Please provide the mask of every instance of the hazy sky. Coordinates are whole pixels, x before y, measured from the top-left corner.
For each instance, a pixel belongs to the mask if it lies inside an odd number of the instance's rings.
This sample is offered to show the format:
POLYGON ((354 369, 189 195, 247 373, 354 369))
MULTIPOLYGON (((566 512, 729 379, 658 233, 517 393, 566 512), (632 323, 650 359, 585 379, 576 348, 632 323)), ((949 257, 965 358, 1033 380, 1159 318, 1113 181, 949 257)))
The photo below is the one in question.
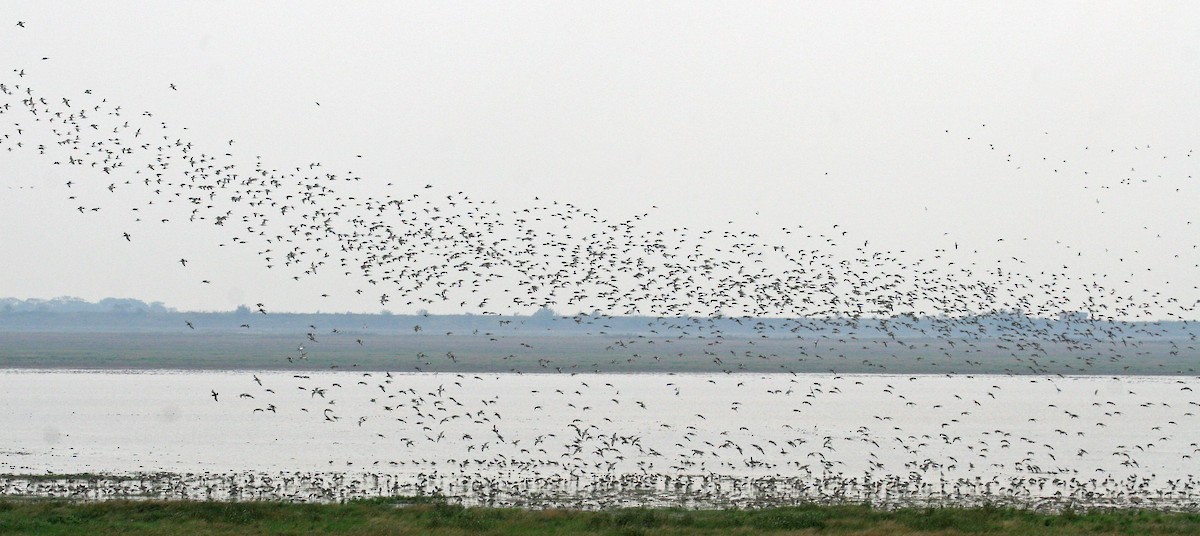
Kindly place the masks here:
MULTIPOLYGON (((427 185, 516 208, 536 196, 597 209, 614 221, 649 211, 654 226, 770 232, 785 227, 846 231, 855 243, 925 259, 958 243, 958 255, 1033 272, 1056 270, 1134 291, 1194 301, 1198 261, 1196 159, 1190 156, 1200 118, 1200 6, 1187 2, 867 2, 329 3, 165 2, 6 2, 0 16, 0 80, 66 96, 86 91, 131 110, 145 110, 202 146, 285 170, 319 161, 326 170, 351 171, 362 177, 364 194, 403 196, 427 185)), ((0 297, 132 297, 187 309, 230 309, 243 302, 268 301, 276 310, 377 311, 380 305, 334 283, 332 297, 266 270, 252 249, 219 246, 226 236, 207 225, 132 225, 127 211, 80 214, 66 196, 68 179, 100 187, 105 178, 70 175, 33 153, 0 153, 0 297), (192 258, 195 271, 181 270, 180 257, 192 258), (135 228, 136 244, 121 238, 135 228)))

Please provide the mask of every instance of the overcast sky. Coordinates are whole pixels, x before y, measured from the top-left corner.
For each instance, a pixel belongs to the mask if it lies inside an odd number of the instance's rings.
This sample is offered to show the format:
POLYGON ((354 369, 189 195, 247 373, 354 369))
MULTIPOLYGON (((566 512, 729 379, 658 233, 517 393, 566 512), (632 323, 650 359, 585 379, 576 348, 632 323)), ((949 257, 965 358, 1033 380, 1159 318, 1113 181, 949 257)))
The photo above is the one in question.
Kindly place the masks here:
MULTIPOLYGON (((238 2, 33 2, 6 2, 0 16, 0 80, 67 96, 85 92, 133 110, 147 111, 202 146, 284 169, 314 163, 363 176, 365 193, 400 196, 428 185, 517 208, 537 197, 597 208, 613 221, 648 212, 660 228, 733 229, 764 233, 797 225, 841 233, 880 250, 927 257, 956 243, 972 260, 1036 272, 1056 270, 1125 289, 1194 301, 1197 269, 1196 158, 1191 157, 1200 118, 1200 6, 1189 2, 778 2, 416 3, 238 2)), ((119 210, 80 215, 64 183, 104 179, 66 175, 34 153, 0 153, 0 297, 115 296, 163 302, 181 309, 228 310, 242 303, 269 301, 276 310, 377 311, 380 305, 331 282, 333 297, 320 299, 312 288, 267 271, 252 250, 219 246, 225 237, 206 225, 135 225, 119 210), (193 259, 196 272, 178 269, 181 256, 193 259), (136 245, 121 236, 136 227, 136 245)))

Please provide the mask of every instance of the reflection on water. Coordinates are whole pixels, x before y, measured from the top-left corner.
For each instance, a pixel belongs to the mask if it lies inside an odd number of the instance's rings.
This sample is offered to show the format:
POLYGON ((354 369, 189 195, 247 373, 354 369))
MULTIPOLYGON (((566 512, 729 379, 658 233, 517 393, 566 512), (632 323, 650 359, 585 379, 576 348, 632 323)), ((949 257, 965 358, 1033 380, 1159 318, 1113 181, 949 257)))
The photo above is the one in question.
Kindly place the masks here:
POLYGON ((1156 377, 914 376, 880 375, 587 375, 175 372, 130 373, 5 371, 1 373, 0 472, 15 474, 104 474, 111 478, 40 479, 0 478, 3 493, 100 498, 127 495, 228 499, 338 500, 366 496, 443 493, 470 503, 579 506, 669 504, 697 507, 851 501, 885 505, 1002 503, 1028 506, 1137 504, 1189 509, 1198 502, 1193 455, 1200 453, 1196 378, 1156 377))

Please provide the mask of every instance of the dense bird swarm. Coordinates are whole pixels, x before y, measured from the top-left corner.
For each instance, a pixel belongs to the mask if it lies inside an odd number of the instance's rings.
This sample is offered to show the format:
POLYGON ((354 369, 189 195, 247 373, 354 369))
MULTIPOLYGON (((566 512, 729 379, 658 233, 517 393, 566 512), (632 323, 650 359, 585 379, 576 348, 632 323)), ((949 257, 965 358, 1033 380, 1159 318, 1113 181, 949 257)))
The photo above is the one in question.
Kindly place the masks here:
MULTIPOLYGON (((321 276, 329 272, 358 282, 355 293, 381 305, 415 309, 438 303, 494 317, 494 328, 477 334, 502 339, 513 312, 548 309, 590 311, 551 319, 610 339, 601 358, 557 363, 553 351, 538 353, 537 365, 513 371, 563 373, 557 396, 545 399, 579 415, 564 429, 527 438, 508 431, 494 400, 472 396, 480 376, 454 375, 432 390, 416 390, 400 374, 364 372, 356 385, 329 384, 318 375, 293 374, 291 384, 248 377, 243 393, 210 392, 213 402, 264 416, 299 411, 340 426, 347 422, 398 446, 392 465, 420 462, 416 453, 448 440, 467 444, 472 456, 428 473, 467 475, 481 467, 549 474, 619 479, 663 473, 705 473, 727 464, 784 478, 795 474, 840 476, 835 448, 845 438, 796 436, 784 441, 757 439, 752 430, 703 430, 711 414, 660 425, 675 435, 670 453, 645 445, 640 436, 611 433, 593 414, 594 404, 632 406, 651 415, 656 411, 645 392, 629 392, 570 373, 615 371, 623 363, 703 361, 726 373, 738 372, 742 357, 764 361, 785 375, 801 362, 854 358, 858 350, 881 372, 898 359, 945 358, 970 368, 984 355, 1002 354, 1021 365, 1011 372, 1041 374, 1064 365, 1085 375, 1095 364, 1132 363, 1152 345, 1165 345, 1180 364, 1165 374, 1195 374, 1195 303, 1150 291, 1131 293, 1098 277, 1022 271, 1022 258, 990 263, 965 243, 923 254, 879 249, 833 225, 818 229, 799 225, 760 231, 739 229, 733 222, 707 230, 654 225, 651 213, 614 221, 597 209, 541 198, 515 208, 413 179, 385 190, 373 179, 311 163, 269 163, 231 140, 219 147, 201 146, 168 119, 82 88, 71 94, 48 94, 35 84, 38 69, 12 69, 0 84, 0 153, 29 153, 70 179, 57 187, 79 214, 145 225, 183 221, 222 228, 228 245, 254 255, 281 280, 311 281, 310 292, 325 297, 321 276), (614 334, 610 325, 631 314, 653 319, 638 330, 614 334), (371 413, 345 414, 337 402, 345 397, 370 400, 371 413), (792 456, 786 465, 762 467, 767 452, 792 456), (285 407, 280 391, 305 394, 285 407)), ((1068 489, 1137 493, 1143 481, 1051 471, 1061 458, 1089 457, 1087 450, 1065 452, 997 430, 963 459, 928 459, 900 469, 872 461, 872 470, 934 475, 947 466, 988 466, 988 452, 1017 447, 1027 453, 1001 465, 1056 476, 1036 477, 1068 489)), ((893 444, 864 445, 866 455, 897 448, 921 454, 929 443, 953 444, 964 421, 986 418, 1001 389, 955 395, 964 405, 950 418, 936 407, 921 407, 888 384, 898 406, 943 420, 941 436, 887 429, 882 415, 878 433, 893 436, 893 444)), ((1098 455, 1115 455, 1131 468, 1147 449, 1172 449, 1185 464, 1197 449, 1194 394, 1163 416, 1161 436, 1098 455)), ((780 403, 802 415, 808 406, 852 386, 833 369, 826 385, 805 378, 777 387, 780 403)), ((1049 407, 1045 413, 1071 417, 1063 436, 1103 435, 1106 420, 1123 411, 1098 398, 1084 420, 1077 410, 1049 407)), ((330 338, 351 338, 358 346, 371 343, 360 335, 314 325, 286 361, 305 362, 330 338)), ((756 409, 733 404, 723 411, 740 412, 748 427, 780 427, 755 421, 756 409)), ((471 359, 448 349, 417 356, 429 362, 471 359)), ((1194 502, 1196 483, 1189 478, 1167 483, 1194 502)), ((731 374, 707 380, 735 391, 744 379, 731 374)), ((140 234, 131 227, 113 240, 136 248, 140 234)), ((1003 484, 1016 490, 1035 479, 1022 474, 1003 484)), ((178 271, 197 270, 187 257, 170 260, 178 271)), ((1080 171, 1058 158, 1052 173, 1080 171)), ((1099 188, 1134 186, 1143 179, 1128 179, 1099 188)), ((188 276, 207 284, 217 277, 197 272, 188 276)), ((254 313, 269 314, 269 305, 255 302, 254 313)), ((166 80, 161 89, 187 93, 166 80)), ((1151 394, 1143 404, 1160 404, 1151 394)), ((253 318, 240 327, 253 331, 253 318)))

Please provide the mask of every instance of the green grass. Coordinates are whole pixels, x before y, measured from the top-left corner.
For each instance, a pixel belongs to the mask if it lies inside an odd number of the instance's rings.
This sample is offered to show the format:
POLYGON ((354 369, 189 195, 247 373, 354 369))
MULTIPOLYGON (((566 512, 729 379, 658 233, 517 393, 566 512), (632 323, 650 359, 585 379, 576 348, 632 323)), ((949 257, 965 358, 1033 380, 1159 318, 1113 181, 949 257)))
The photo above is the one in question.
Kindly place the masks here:
POLYGON ((1118 511, 1048 514, 1019 510, 988 508, 965 508, 878 510, 863 506, 803 506, 754 510, 697 511, 673 509, 624 509, 594 512, 558 510, 531 510, 461 507, 433 499, 381 499, 333 505, 312 505, 263 502, 259 503, 124 501, 77 503, 58 501, 0 501, 0 534, 56 535, 75 534, 208 534, 231 535, 268 534, 427 534, 438 535, 507 534, 537 535, 584 534, 623 535, 728 534, 987 534, 991 535, 1086 534, 1200 534, 1200 514, 1126 510, 1118 511))

